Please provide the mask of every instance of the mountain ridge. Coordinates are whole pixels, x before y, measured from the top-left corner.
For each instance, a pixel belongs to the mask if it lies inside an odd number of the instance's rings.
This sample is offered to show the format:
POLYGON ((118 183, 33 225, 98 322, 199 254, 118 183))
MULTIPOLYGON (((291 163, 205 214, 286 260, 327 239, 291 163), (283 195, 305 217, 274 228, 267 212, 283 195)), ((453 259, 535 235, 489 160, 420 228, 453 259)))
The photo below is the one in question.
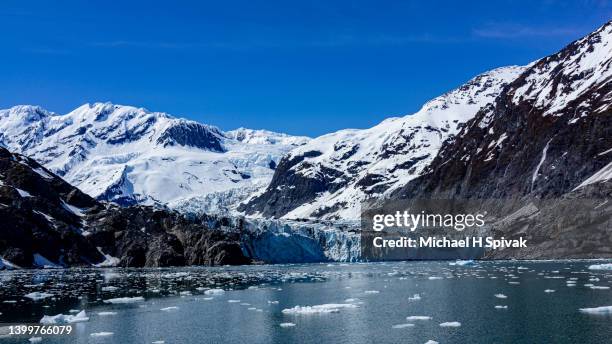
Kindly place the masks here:
POLYGON ((6 110, 0 110, 0 144, 10 149, 32 157, 93 197, 122 204, 165 204, 192 197, 223 192, 233 189, 252 188, 267 184, 280 157, 292 148, 307 142, 308 138, 258 130, 240 129, 224 132, 216 127, 158 112, 152 112, 142 108, 105 103, 84 104, 67 114, 60 115, 45 110, 37 106, 16 106, 6 110), (250 139, 244 142, 237 139, 246 135, 250 139))

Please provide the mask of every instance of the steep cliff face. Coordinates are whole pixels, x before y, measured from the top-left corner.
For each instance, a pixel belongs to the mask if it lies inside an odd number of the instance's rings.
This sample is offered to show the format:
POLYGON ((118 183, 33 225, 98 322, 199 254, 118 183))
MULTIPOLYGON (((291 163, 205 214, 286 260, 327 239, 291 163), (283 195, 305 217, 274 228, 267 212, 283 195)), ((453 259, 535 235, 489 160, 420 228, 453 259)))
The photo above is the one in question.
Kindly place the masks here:
POLYGON ((399 118, 391 118, 370 129, 362 130, 345 130, 319 137, 292 151, 280 161, 271 182, 266 191, 240 208, 247 213, 265 217, 343 219, 358 219, 361 202, 368 198, 383 197, 420 175, 434 158, 443 142, 456 134, 464 123, 475 115, 481 107, 491 104, 506 84, 513 80, 523 71, 524 67, 504 67, 479 75, 460 87, 429 102, 416 114, 399 118))
POLYGON ((0 147, 0 258, 20 267, 60 267, 97 265, 102 266, 128 266, 132 267, 159 266, 246 264, 250 261, 242 253, 238 237, 233 234, 210 229, 200 221, 188 219, 173 211, 143 206, 138 206, 123 208, 99 202, 78 190, 33 160, 0 147))
POLYGON ((574 42, 559 52, 534 63, 502 92, 493 104, 482 109, 457 135, 442 146, 438 155, 422 176, 412 181, 392 195, 390 199, 414 199, 425 198, 465 200, 482 200, 480 208, 487 210, 498 210, 511 206, 512 212, 493 225, 488 234, 507 237, 525 236, 529 241, 528 248, 491 251, 486 256, 493 258, 592 258, 612 256, 612 168, 612 23, 608 23, 591 34, 574 42))

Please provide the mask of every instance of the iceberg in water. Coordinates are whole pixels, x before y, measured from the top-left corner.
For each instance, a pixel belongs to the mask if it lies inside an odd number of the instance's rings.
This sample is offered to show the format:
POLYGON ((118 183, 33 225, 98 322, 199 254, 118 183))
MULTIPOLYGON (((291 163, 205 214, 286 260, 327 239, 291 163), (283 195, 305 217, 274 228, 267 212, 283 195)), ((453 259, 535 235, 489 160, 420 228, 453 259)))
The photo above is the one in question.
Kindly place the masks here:
POLYGON ((54 296, 53 294, 41 292, 33 292, 25 295, 23 296, 25 297, 35 301, 41 300, 47 298, 54 296))
POLYGON ((409 316, 405 318, 409 321, 422 320, 430 320, 433 318, 429 316, 409 316))
POLYGON ((211 289, 204 292, 205 295, 220 295, 225 293, 226 292, 222 289, 211 289))
POLYGON ((592 314, 612 314, 612 306, 600 306, 602 307, 588 308, 579 308, 580 312, 592 314))
POLYGON ((115 298, 106 300, 104 300, 104 303, 117 304, 126 304, 140 302, 144 301, 144 297, 123 297, 119 298, 115 298))
POLYGON ((59 314, 52 316, 45 315, 40 321, 41 324, 56 324, 71 323, 84 322, 89 321, 89 316, 88 318, 84 310, 75 315, 67 315, 59 314))
POLYGON ((609 264, 597 264, 591 265, 587 268, 590 270, 612 270, 612 263, 607 263, 609 264))
POLYGON ((343 304, 326 304, 310 306, 296 306, 292 308, 282 310, 282 314, 291 314, 295 315, 300 314, 315 314, 336 313, 340 311, 340 309, 347 308, 356 308, 359 306, 352 304, 347 303, 343 304))

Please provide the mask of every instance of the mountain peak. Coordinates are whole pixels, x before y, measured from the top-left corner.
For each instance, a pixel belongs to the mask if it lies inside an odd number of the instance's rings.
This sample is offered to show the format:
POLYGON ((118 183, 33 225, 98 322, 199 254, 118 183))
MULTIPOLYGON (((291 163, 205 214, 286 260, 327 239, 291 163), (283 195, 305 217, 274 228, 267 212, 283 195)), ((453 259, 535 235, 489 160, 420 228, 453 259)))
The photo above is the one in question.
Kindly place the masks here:
POLYGON ((573 42, 558 52, 554 54, 539 60, 535 63, 524 73, 522 78, 517 79, 512 99, 514 104, 526 102, 538 109, 544 110, 543 115, 557 115, 571 103, 578 99, 589 90, 604 88, 612 78, 612 20, 584 37, 573 42))
POLYGON ((8 109, 0 110, 0 118, 6 117, 10 117, 16 120, 19 119, 26 123, 39 121, 54 114, 39 106, 27 105, 17 105, 8 109))

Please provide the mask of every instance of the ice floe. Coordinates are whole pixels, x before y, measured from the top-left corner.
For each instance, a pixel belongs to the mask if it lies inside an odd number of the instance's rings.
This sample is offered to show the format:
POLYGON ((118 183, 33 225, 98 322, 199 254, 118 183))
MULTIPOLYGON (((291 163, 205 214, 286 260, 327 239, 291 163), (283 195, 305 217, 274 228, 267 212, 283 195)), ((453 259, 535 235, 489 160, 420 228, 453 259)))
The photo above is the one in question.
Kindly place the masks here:
POLYGON ((336 313, 340 311, 340 309, 357 308, 358 306, 354 304, 345 303, 343 304, 326 304, 310 306, 296 306, 292 308, 284 309, 283 308, 282 313, 287 314, 291 314, 295 315, 300 314, 315 314, 336 313))
POLYGON ((104 286, 106 287, 102 287, 101 290, 104 291, 113 292, 118 290, 120 288, 113 286, 104 286))
POLYGON ((117 312, 108 311, 105 311, 101 312, 96 313, 100 316, 112 316, 117 314, 117 312))
POLYGON ((295 323, 287 322, 283 323, 282 322, 279 326, 284 328, 291 327, 295 327, 296 325, 295 323))
POLYGON ((597 264, 591 265, 587 268, 590 270, 612 270, 612 263, 607 263, 609 264, 597 264))
POLYGON ((426 320, 430 320, 433 318, 429 316, 409 316, 405 318, 407 319, 405 320, 411 321, 426 320))
POLYGON ((612 306, 600 306, 602 307, 586 308, 579 308, 580 312, 592 314, 612 314, 612 306))
POLYGON ((139 296, 137 297, 125 297, 115 298, 104 300, 104 303, 117 304, 128 304, 132 303, 143 302, 144 298, 139 296))
POLYGON ((508 298, 507 297, 507 296, 503 294, 500 293, 498 294, 493 295, 497 298, 504 299, 508 298))
POLYGON ((112 332, 98 332, 94 333, 91 333, 90 336, 93 337, 106 337, 114 335, 114 333, 112 332))
POLYGON ((403 324, 397 324, 392 326, 393 329, 399 329, 411 327, 414 327, 415 325, 411 323, 405 323, 403 324))
POLYGON ((41 292, 34 292, 24 295, 24 297, 25 297, 35 301, 42 300, 54 296, 53 294, 41 292))
POLYGON ((450 262, 449 265, 454 266, 471 266, 476 264, 474 260, 458 260, 454 262, 450 262))
POLYGON ((75 315, 69 315, 59 314, 52 316, 45 315, 40 321, 41 324, 57 324, 70 323, 85 322, 89 321, 89 316, 88 318, 84 310, 75 315))
POLYGON ((440 327, 460 327, 462 323, 455 321, 451 322, 444 322, 439 324, 440 327))
POLYGON ((222 289, 209 289, 204 292, 205 295, 220 295, 225 293, 226 292, 222 289))

